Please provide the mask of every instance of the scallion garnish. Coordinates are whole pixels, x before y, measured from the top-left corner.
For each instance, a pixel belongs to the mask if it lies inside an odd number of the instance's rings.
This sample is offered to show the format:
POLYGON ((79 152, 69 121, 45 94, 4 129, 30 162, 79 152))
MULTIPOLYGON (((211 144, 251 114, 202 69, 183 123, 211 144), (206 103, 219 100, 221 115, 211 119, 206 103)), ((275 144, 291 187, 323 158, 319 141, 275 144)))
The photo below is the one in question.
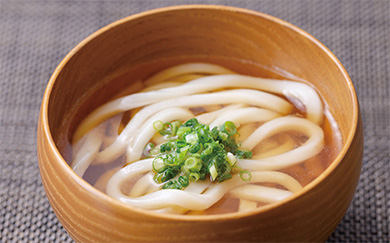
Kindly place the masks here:
POLYGON ((249 182, 250 181, 252 176, 250 172, 251 171, 245 170, 243 170, 239 172, 239 175, 242 180, 246 182, 249 182))
MULTIPOLYGON (((179 121, 174 121, 170 123, 164 123, 160 121, 154 122, 153 126, 160 134, 165 136, 169 140, 165 143, 161 144, 157 153, 152 144, 147 145, 152 148, 150 155, 155 157, 152 166, 155 173, 154 180, 158 183, 164 183, 162 189, 181 189, 187 187, 190 182, 195 182, 199 180, 205 180, 208 176, 211 181, 221 182, 232 177, 232 173, 236 173, 232 169, 235 165, 238 158, 251 158, 252 154, 251 151, 241 150, 235 139, 237 133, 237 129, 233 122, 229 121, 225 122, 222 126, 210 129, 208 125, 201 124, 194 118, 183 123, 179 121)), ((242 180, 249 181, 251 177, 250 172, 242 170, 239 174, 242 180)))
POLYGON ((153 126, 155 130, 160 131, 163 127, 163 122, 161 121, 157 121, 153 123, 153 126))

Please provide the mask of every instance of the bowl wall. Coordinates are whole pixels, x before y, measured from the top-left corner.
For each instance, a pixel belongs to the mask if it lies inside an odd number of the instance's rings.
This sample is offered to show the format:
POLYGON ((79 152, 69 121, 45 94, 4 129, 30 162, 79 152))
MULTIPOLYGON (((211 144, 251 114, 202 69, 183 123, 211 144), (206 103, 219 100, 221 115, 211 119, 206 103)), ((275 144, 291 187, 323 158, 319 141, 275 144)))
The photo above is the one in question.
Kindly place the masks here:
POLYGON ((273 17, 252 11, 229 7, 200 5, 164 8, 134 15, 118 21, 96 32, 73 49, 58 66, 50 80, 43 99, 38 128, 38 156, 41 175, 44 187, 52 208, 68 233, 77 241, 195 241, 199 240, 216 241, 286 241, 290 240, 307 241, 326 240, 343 217, 351 201, 357 185, 362 161, 363 140, 362 125, 357 98, 352 84, 344 68, 329 50, 307 33, 292 25, 273 17), (75 174, 60 154, 64 145, 61 130, 69 126, 72 131, 87 113, 103 103, 134 80, 141 79, 157 71, 172 65, 190 61, 203 61, 217 63, 242 73, 275 77, 275 73, 311 82, 319 91, 339 126, 344 145, 338 157, 322 175, 290 199, 263 208, 254 212, 202 217, 186 216, 159 215, 127 206, 109 197, 95 189, 75 174))

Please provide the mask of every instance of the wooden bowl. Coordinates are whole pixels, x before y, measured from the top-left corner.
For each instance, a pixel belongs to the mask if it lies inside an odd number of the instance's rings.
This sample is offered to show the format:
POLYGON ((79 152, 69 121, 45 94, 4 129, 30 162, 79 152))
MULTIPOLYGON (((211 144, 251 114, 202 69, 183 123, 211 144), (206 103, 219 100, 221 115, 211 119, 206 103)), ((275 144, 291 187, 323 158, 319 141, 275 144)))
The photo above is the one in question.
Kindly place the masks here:
POLYGON ((326 47, 310 35, 298 28, 277 18, 253 11, 225 6, 192 5, 162 8, 130 16, 100 29, 75 47, 63 60, 52 75, 43 98, 38 127, 38 150, 39 166, 43 184, 52 207, 63 226, 73 239, 78 242, 125 241, 324 241, 333 232, 345 213, 353 197, 359 178, 362 160, 363 142, 362 122, 358 102, 352 82, 342 65, 326 47), (341 151, 323 174, 290 198, 250 212, 203 216, 183 216, 158 214, 127 206, 99 191, 75 174, 64 158, 66 147, 63 129, 74 131, 74 126, 89 112, 134 80, 142 78, 171 65, 189 61, 208 61, 248 73, 260 73, 265 76, 272 76, 275 71, 283 71, 285 75, 310 81, 318 89, 340 128, 343 144, 341 151))

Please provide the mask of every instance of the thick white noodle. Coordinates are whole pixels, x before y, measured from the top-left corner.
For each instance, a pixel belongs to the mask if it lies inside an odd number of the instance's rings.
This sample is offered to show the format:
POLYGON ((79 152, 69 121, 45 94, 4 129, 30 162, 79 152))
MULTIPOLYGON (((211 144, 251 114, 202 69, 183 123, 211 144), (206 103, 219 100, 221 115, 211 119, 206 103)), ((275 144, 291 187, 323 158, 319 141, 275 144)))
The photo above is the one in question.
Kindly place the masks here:
POLYGON ((292 81, 267 79, 236 74, 230 74, 228 75, 221 75, 209 76, 190 81, 182 85, 153 91, 133 94, 123 97, 107 103, 93 111, 79 126, 76 131, 74 136, 76 141, 81 137, 81 133, 90 127, 98 124, 109 116, 131 109, 174 97, 216 90, 223 88, 245 88, 256 89, 283 95, 287 97, 294 97, 300 100, 306 108, 307 118, 317 124, 321 125, 323 120, 323 106, 320 98, 314 89, 307 84, 292 81))
POLYGON ((154 122, 158 121, 162 121, 164 123, 169 122, 174 120, 178 120, 185 121, 193 117, 193 114, 188 109, 173 107, 174 108, 169 108, 162 110, 158 112, 143 123, 141 127, 137 132, 134 137, 134 138, 130 144, 127 149, 127 154, 126 161, 127 163, 139 160, 141 157, 144 149, 147 144, 156 132, 153 126, 154 122))
MULTIPOLYGON (((184 189, 184 191, 196 193, 202 193, 211 183, 208 181, 199 181, 196 183, 191 183, 188 187, 184 189)), ((190 210, 174 205, 169 207, 153 210, 152 211, 161 213, 172 214, 183 214, 189 211, 190 210)))
POLYGON ((157 73, 146 80, 145 79, 145 84, 149 86, 150 85, 168 80, 182 75, 189 74, 206 74, 210 75, 221 74, 230 74, 234 73, 234 72, 224 67, 218 65, 206 63, 187 63, 185 64, 181 64, 167 68, 157 73))
POLYGON ((162 188, 162 184, 158 184, 153 180, 153 176, 152 172, 150 172, 146 174, 138 180, 137 181, 131 189, 129 196, 134 197, 138 197, 154 191, 156 191, 162 188))
POLYGON ((282 132, 293 131, 301 132, 309 138, 300 146, 287 152, 262 159, 239 159, 237 162, 240 167, 250 170, 276 170, 297 164, 318 154, 322 149, 324 145, 324 135, 323 130, 319 126, 308 120, 302 118, 286 116, 274 119, 264 124, 257 129, 242 143, 242 147, 251 150, 260 142, 274 135, 282 132))
POLYGON ((209 125, 210 129, 211 129, 216 126, 218 127, 223 124, 227 121, 231 121, 232 122, 238 127, 242 124, 244 124, 254 122, 263 122, 268 121, 280 116, 278 113, 268 110, 260 108, 254 107, 246 107, 248 108, 244 108, 238 109, 233 112, 226 113, 220 116, 216 119, 209 125))
POLYGON ((217 110, 211 112, 203 113, 195 117, 198 121, 199 123, 206 124, 210 124, 218 117, 226 114, 231 113, 236 110, 244 106, 241 104, 232 104, 234 105, 229 105, 217 110))
MULTIPOLYGON (((240 178, 237 174, 230 179, 218 184, 214 184, 201 194, 192 192, 188 192, 184 190, 168 189, 156 191, 140 197, 131 197, 123 193, 121 189, 123 183, 137 176, 150 170, 151 165, 151 160, 141 160, 125 167, 113 175, 107 184, 106 191, 108 195, 122 202, 133 206, 151 210, 167 208, 167 207, 178 206, 190 210, 205 210, 217 202, 228 192, 235 188, 247 183, 240 178)), ((266 182, 276 183, 281 185, 293 192, 299 191, 302 187, 294 178, 284 173, 273 171, 253 171, 251 174, 251 183, 266 182)))
MULTIPOLYGON (((207 180, 203 181, 198 181, 195 183, 190 183, 189 186, 184 189, 184 191, 188 192, 201 194, 202 193, 211 185, 211 182, 207 180)), ((182 207, 176 206, 174 205, 172 206, 160 209, 154 210, 153 211, 162 213, 173 214, 183 214, 189 211, 189 210, 182 207)))
POLYGON ((190 184, 187 188, 183 189, 188 192, 197 193, 203 193, 212 183, 208 180, 204 180, 206 181, 197 181, 197 183, 190 183, 190 184))
POLYGON ((270 109, 285 115, 289 113, 292 109, 292 105, 281 98, 277 96, 260 91, 243 89, 238 89, 205 94, 200 94, 181 97, 161 101, 145 107, 138 112, 129 122, 114 143, 104 150, 100 152, 96 158, 97 163, 105 163, 122 155, 128 143, 129 143, 138 129, 150 116, 163 109, 174 107, 191 107, 206 106, 212 104, 229 104, 240 103, 249 105, 253 105, 270 109))
POLYGON ((294 194, 293 193, 293 192, 285 190, 274 188, 256 185, 250 184, 246 185, 244 185, 239 187, 232 190, 229 195, 241 199, 259 202, 270 203, 276 202, 284 199, 294 194))
POLYGON ((159 149, 161 145, 162 144, 167 142, 167 139, 163 136, 158 133, 159 134, 155 134, 155 137, 154 135, 151 141, 154 145, 155 143, 155 148, 158 148, 159 149))
POLYGON ((103 123, 98 126, 92 130, 87 134, 85 139, 76 154, 75 154, 71 164, 71 166, 75 173, 82 178, 85 172, 97 155, 104 138, 106 126, 107 124, 103 123))

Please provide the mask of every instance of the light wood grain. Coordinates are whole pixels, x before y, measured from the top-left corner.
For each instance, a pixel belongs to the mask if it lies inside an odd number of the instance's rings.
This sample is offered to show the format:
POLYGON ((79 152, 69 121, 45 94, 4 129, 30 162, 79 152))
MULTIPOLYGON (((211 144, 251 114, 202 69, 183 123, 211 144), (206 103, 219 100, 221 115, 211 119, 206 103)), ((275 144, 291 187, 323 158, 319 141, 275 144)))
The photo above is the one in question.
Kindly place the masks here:
POLYGON ((58 66, 51 78, 43 99, 38 128, 38 153, 40 173, 47 196, 54 211, 68 233, 77 242, 128 241, 323 241, 333 232, 345 213, 353 197, 359 178, 362 160, 363 146, 362 122, 356 95, 350 78, 336 57, 325 47, 310 35, 288 23, 261 13, 231 7, 198 5, 173 7, 149 11, 120 20, 98 31, 79 44, 58 66), (270 76, 275 75, 270 70, 281 69, 299 78, 310 81, 320 92, 340 127, 344 145, 338 157, 322 175, 288 200, 273 204, 252 212, 213 216, 184 216, 160 215, 126 206, 95 189, 75 174, 65 161, 59 151, 63 147, 61 129, 69 125, 70 119, 75 116, 75 122, 70 131, 90 111, 103 103, 133 80, 145 77, 168 66, 188 61, 207 61, 226 66, 240 72, 270 76), (246 63, 251 63, 251 67, 258 67, 259 72, 254 68, 248 69, 246 63))

